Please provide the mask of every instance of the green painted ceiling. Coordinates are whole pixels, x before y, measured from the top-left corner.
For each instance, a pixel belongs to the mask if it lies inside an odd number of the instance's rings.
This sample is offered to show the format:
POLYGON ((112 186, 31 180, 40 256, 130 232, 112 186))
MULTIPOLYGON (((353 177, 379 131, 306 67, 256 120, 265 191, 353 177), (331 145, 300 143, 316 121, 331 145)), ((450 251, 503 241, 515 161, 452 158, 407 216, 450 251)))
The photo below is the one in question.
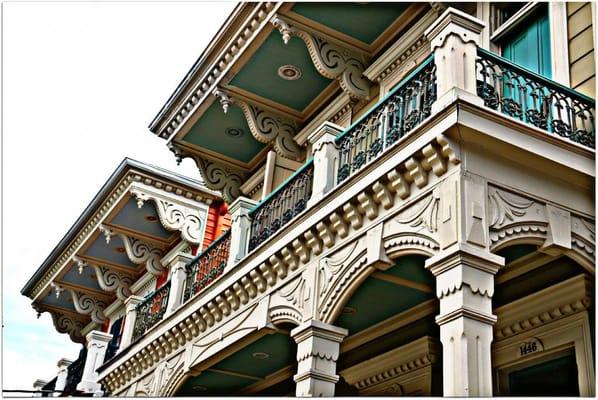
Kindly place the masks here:
POLYGON ((532 253, 537 250, 538 246, 526 244, 522 244, 520 245, 515 245, 499 250, 497 254, 505 258, 505 265, 507 265, 513 261, 527 255, 532 253))
POLYGON ((296 110, 301 111, 330 84, 330 80, 321 76, 313 65, 306 46, 301 39, 292 38, 286 46, 279 31, 273 30, 263 44, 252 56, 242 69, 233 79, 230 84, 296 110), (302 71, 302 76, 298 80, 288 81, 278 76, 278 68, 287 64, 294 65, 302 71))
POLYGON ((231 395, 243 388, 258 381, 250 377, 262 378, 287 366, 295 363, 296 351, 296 346, 290 337, 280 333, 275 333, 263 337, 223 360, 197 376, 189 378, 176 395, 231 395), (258 352, 270 354, 268 358, 262 359, 256 359, 251 355, 258 352), (216 371, 221 370, 252 377, 235 376, 216 371))
POLYGON ((383 31, 403 13, 406 8, 412 4, 411 2, 395 3, 350 3, 342 2, 338 3, 312 2, 296 3, 292 9, 294 12, 368 44, 374 42, 383 31))
POLYGON ((200 118, 185 136, 184 140, 206 149, 216 152, 243 162, 248 163, 264 148, 264 144, 260 143, 252 136, 241 109, 235 106, 231 106, 228 110, 227 114, 224 113, 220 104, 216 100, 200 118), (243 130, 243 135, 235 137, 230 136, 225 131, 230 128, 239 128, 243 130))
MULTIPOLYGON (((433 297, 434 293, 427 293, 407 287, 369 277, 357 290, 345 306, 356 310, 355 314, 341 314, 334 324, 348 329, 350 335, 354 334, 375 324, 393 316, 433 297)), ((424 257, 410 257, 400 258, 396 265, 383 273, 394 275, 424 283, 433 284, 433 277, 424 268, 424 257)))

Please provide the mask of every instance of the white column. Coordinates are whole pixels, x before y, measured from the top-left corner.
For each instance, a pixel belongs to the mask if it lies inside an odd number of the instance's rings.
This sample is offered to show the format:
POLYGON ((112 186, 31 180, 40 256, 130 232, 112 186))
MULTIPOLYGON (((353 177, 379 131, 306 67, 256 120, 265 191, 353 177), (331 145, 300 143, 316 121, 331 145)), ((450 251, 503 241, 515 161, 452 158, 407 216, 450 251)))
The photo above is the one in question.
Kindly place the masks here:
MULTIPOLYGON (((49 382, 47 381, 39 379, 38 379, 33 382, 33 389, 37 391, 41 391, 44 386, 49 382)), ((33 397, 41 397, 42 395, 42 393, 35 393, 33 397)))
POLYGON ((251 219, 248 212, 258 203, 250 199, 243 197, 239 197, 229 206, 229 212, 231 215, 231 240, 228 263, 227 264, 226 269, 230 268, 237 263, 247 254, 251 225, 251 219))
POLYGON ((137 315, 136 306, 141 303, 144 299, 143 297, 132 295, 125 302, 125 317, 123 331, 120 345, 118 351, 118 353, 130 345, 132 340, 133 332, 137 315))
POLYGON ((72 361, 62 358, 57 362, 58 369, 55 386, 55 390, 54 397, 60 396, 66 385, 67 378, 68 374, 68 366, 72 364, 72 361))
POLYGON ((484 22, 463 12, 450 7, 424 32, 431 44, 436 67, 437 87, 437 100, 432 106, 432 113, 438 112, 453 102, 459 97, 475 104, 483 105, 483 100, 477 96, 476 83, 477 79, 475 62, 477 55, 477 47, 480 43, 482 30, 485 26, 484 22))
POLYGON ((293 376, 296 383, 296 397, 334 397, 335 385, 339 378, 336 372, 336 363, 338 359, 341 341, 349 334, 346 329, 327 324, 315 320, 311 320, 291 330, 291 335, 297 344, 297 374, 293 376))
POLYGON ((324 196, 328 192, 335 186, 336 178, 335 164, 338 159, 338 150, 335 143, 336 138, 345 128, 329 122, 323 122, 307 139, 311 144, 314 166, 314 171, 311 197, 308 202, 308 207, 320 201, 324 196))
POLYGON ((192 259, 189 255, 181 253, 177 253, 168 263, 171 272, 170 281, 171 279, 171 284, 165 317, 178 309, 181 305, 183 301, 183 296, 187 274, 186 270, 186 266, 192 259))
POLYGON ((87 353, 82 377, 81 381, 77 384, 77 390, 87 393, 95 393, 101 390, 101 385, 97 382, 98 378, 98 373, 95 371, 103 364, 105 355, 109 341, 112 339, 112 335, 104 332, 93 330, 86 335, 87 345, 87 353))
POLYGON ((436 276, 436 288, 437 296, 440 300, 440 314, 435 318, 440 327, 440 337, 443 347, 443 396, 492 396, 491 344, 493 337, 493 326, 497 318, 492 313, 492 298, 494 291, 494 276, 500 267, 504 265, 503 258, 467 244, 458 243, 426 261, 426 267, 436 276))

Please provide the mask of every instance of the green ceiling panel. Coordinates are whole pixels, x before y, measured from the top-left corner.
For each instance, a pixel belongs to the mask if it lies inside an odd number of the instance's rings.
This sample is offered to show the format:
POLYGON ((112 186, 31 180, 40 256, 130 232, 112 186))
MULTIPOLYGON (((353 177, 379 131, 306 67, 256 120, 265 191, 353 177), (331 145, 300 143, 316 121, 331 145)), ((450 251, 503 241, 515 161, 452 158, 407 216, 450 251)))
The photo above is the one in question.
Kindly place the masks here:
POLYGON ((215 372, 210 370, 206 370, 196 377, 190 377, 177 392, 176 396, 208 396, 233 394, 242 388, 255 382, 254 379, 215 372))
POLYGON ((532 253, 536 251, 538 247, 534 245, 524 244, 519 245, 515 245, 499 250, 497 254, 505 258, 505 265, 507 265, 515 260, 532 253))
POLYGON ((241 109, 235 106, 231 106, 225 115, 220 104, 216 100, 200 118, 185 136, 184 140, 206 149, 216 152, 243 162, 248 163, 263 149, 265 145, 259 142, 252 136, 241 109), (241 129, 243 133, 239 136, 232 136, 226 133, 229 128, 241 129))
POLYGON ((313 65, 306 46, 301 39, 293 38, 285 45, 279 32, 274 30, 237 75, 233 79, 230 84, 296 110, 301 111, 330 84, 330 80, 321 76, 313 65), (299 79, 292 81, 286 80, 278 76, 278 69, 286 63, 297 67, 303 72, 299 79))
POLYGON ((295 4, 292 10, 298 14, 366 43, 370 44, 376 40, 384 30, 402 14, 407 7, 411 5, 411 2, 395 3, 332 3, 316 2, 302 3, 304 2, 295 4))
POLYGON ((417 255, 409 255, 398 259, 395 266, 384 272, 393 275, 412 281, 429 285, 433 287, 435 280, 432 274, 425 269, 425 257, 417 255))

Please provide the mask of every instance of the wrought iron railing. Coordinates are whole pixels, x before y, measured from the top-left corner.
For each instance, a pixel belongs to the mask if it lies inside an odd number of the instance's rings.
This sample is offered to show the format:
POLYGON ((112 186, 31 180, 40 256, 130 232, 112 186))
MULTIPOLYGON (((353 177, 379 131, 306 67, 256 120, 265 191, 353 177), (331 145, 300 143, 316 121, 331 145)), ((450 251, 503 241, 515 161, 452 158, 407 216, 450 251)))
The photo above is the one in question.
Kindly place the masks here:
POLYGON ((407 134, 431 114, 431 105, 436 99, 436 69, 432 55, 400 83, 392 92, 336 139, 339 150, 339 163, 337 173, 337 183, 342 182, 369 162, 377 157, 388 147, 392 145, 407 134))
POLYGON ((305 209, 312 192, 313 172, 313 159, 310 159, 280 186, 250 212, 252 220, 251 225, 251 232, 249 242, 249 251, 251 251, 285 225, 298 214, 305 209))
POLYGON ((84 370, 87 353, 87 349, 83 347, 79 354, 78 358, 72 363, 67 367, 68 372, 65 386, 63 390, 62 396, 69 396, 77 394, 77 386, 79 382, 81 382, 84 370))
POLYGON ((133 331, 132 342, 139 338, 152 327, 161 321, 166 311, 170 290, 171 282, 169 281, 159 288, 146 299, 136 307, 137 314, 133 331))
POLYGON ((54 393, 55 387, 57 381, 57 377, 54 377, 53 379, 44 385, 41 389, 42 393, 41 392, 41 397, 54 397, 54 393))
POLYGON ((476 66, 478 78, 477 93, 483 99, 486 106, 551 133, 588 147, 595 148, 595 101, 588 97, 519 66, 486 50, 478 48, 478 57, 476 61, 476 66))
POLYGON ((198 293, 219 277, 225 269, 229 254, 231 239, 230 229, 214 241, 187 266, 187 275, 184 293, 184 303, 198 293))

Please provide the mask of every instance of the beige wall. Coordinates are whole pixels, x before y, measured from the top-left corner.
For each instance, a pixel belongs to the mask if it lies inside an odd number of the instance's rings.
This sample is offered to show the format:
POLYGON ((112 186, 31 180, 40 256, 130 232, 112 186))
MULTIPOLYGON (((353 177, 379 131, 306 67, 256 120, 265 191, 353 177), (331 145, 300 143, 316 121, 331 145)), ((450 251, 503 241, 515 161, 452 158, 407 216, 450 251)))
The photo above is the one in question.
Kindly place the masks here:
POLYGON ((570 77, 571 87, 591 97, 595 97, 595 59, 592 26, 592 11, 590 2, 572 2, 567 4, 567 10, 570 72, 570 77))

